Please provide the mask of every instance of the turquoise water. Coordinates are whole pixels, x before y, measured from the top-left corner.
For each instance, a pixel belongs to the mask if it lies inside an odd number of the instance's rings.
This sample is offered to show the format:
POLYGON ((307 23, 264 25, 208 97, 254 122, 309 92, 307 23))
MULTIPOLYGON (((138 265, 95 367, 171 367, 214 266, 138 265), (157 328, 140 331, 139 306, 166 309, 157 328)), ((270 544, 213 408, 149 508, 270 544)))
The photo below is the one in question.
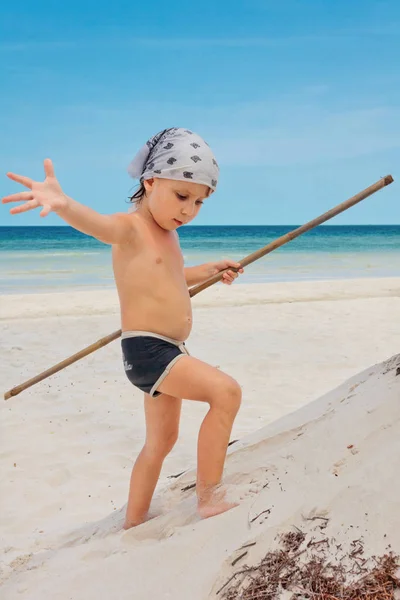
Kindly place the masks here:
MULTIPOLYGON (((301 236, 249 266, 239 281, 246 283, 253 282, 372 277, 400 276, 400 225, 385 226, 321 226, 301 236)), ((0 293, 16 293, 77 288, 100 288, 113 286, 110 247, 67 226, 55 227, 18 227, 0 227, 0 293)), ((187 266, 222 258, 239 260, 296 227, 295 226, 188 226, 179 230, 181 245, 187 266)))

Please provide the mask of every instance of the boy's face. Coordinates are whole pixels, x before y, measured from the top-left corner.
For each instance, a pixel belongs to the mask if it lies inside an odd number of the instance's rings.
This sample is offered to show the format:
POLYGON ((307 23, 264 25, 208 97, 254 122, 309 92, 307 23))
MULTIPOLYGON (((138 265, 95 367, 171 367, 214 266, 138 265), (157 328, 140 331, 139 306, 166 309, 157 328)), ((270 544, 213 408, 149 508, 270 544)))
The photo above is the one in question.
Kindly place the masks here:
POLYGON ((147 197, 148 207, 153 217, 160 227, 167 230, 175 230, 182 225, 191 222, 197 215, 205 198, 209 197, 211 190, 207 185, 189 182, 158 178, 155 178, 144 181, 147 197))

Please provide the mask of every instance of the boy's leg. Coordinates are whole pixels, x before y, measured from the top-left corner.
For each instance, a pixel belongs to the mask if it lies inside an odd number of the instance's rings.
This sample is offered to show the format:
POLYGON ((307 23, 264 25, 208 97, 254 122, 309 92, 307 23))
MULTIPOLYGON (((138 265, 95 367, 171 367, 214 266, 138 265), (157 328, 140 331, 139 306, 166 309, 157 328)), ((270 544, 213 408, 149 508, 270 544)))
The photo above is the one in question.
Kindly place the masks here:
POLYGON ((145 521, 151 501, 160 473, 164 459, 173 447, 178 437, 181 406, 181 399, 164 394, 152 399, 148 394, 145 394, 145 402, 146 437, 145 444, 138 457, 133 468, 130 483, 130 489, 124 529, 128 529, 145 521))
POLYGON ((175 364, 158 389, 163 393, 186 399, 207 402, 210 408, 200 428, 198 444, 197 494, 200 514, 204 517, 211 516, 234 507, 225 501, 222 492, 216 488, 221 481, 228 444, 233 423, 240 406, 241 398, 241 389, 236 381, 216 368, 190 356, 183 356, 175 364))

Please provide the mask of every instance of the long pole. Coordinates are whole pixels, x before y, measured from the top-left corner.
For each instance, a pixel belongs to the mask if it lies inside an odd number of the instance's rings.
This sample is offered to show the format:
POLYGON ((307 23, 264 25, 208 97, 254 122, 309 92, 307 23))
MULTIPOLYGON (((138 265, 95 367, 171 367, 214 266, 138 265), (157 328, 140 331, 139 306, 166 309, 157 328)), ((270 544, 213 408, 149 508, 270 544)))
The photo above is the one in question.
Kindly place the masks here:
MULTIPOLYGON (((334 217, 368 197, 384 187, 392 183, 393 179, 391 175, 387 175, 375 183, 354 196, 307 223, 291 231, 239 261, 241 267, 245 267, 297 237, 334 217)), ((6 392, 4 395, 5 400, 17 395, 21 392, 52 375, 111 342, 121 336, 121 330, 118 330, 100 339, 92 344, 32 378, 6 392)), ((216 274, 197 286, 192 287, 189 291, 190 297, 193 297, 208 287, 221 280, 224 272, 235 269, 230 268, 216 274)))

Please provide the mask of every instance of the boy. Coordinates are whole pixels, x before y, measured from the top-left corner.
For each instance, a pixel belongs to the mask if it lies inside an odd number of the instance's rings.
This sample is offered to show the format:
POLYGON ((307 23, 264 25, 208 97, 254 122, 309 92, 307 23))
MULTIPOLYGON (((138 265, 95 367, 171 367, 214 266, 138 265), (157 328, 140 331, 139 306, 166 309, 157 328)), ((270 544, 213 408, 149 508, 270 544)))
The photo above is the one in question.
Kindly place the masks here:
POLYGON ((188 130, 173 128, 161 132, 149 140, 136 156, 129 169, 131 175, 140 179, 140 189, 132 198, 137 205, 135 212, 102 215, 66 196, 55 176, 52 163, 48 158, 44 162, 46 178, 44 182, 36 182, 26 177, 8 173, 9 178, 22 184, 30 190, 3 198, 3 203, 25 201, 23 205, 10 209, 13 215, 41 206, 43 218, 53 211, 71 226, 112 246, 113 269, 121 307, 122 348, 125 371, 130 381, 145 393, 146 440, 132 470, 125 525, 126 529, 145 521, 163 462, 177 440, 182 398, 209 403, 209 410, 202 423, 198 437, 197 494, 199 515, 205 518, 221 513, 233 507, 225 498, 221 482, 227 448, 233 423, 241 402, 241 389, 236 381, 219 370, 189 355, 184 343, 192 328, 192 311, 188 288, 229 267, 236 268, 224 274, 223 281, 229 284, 243 271, 238 263, 224 260, 185 269, 176 229, 196 218, 203 201, 216 189, 219 171, 217 163, 208 145, 199 136, 188 130))

